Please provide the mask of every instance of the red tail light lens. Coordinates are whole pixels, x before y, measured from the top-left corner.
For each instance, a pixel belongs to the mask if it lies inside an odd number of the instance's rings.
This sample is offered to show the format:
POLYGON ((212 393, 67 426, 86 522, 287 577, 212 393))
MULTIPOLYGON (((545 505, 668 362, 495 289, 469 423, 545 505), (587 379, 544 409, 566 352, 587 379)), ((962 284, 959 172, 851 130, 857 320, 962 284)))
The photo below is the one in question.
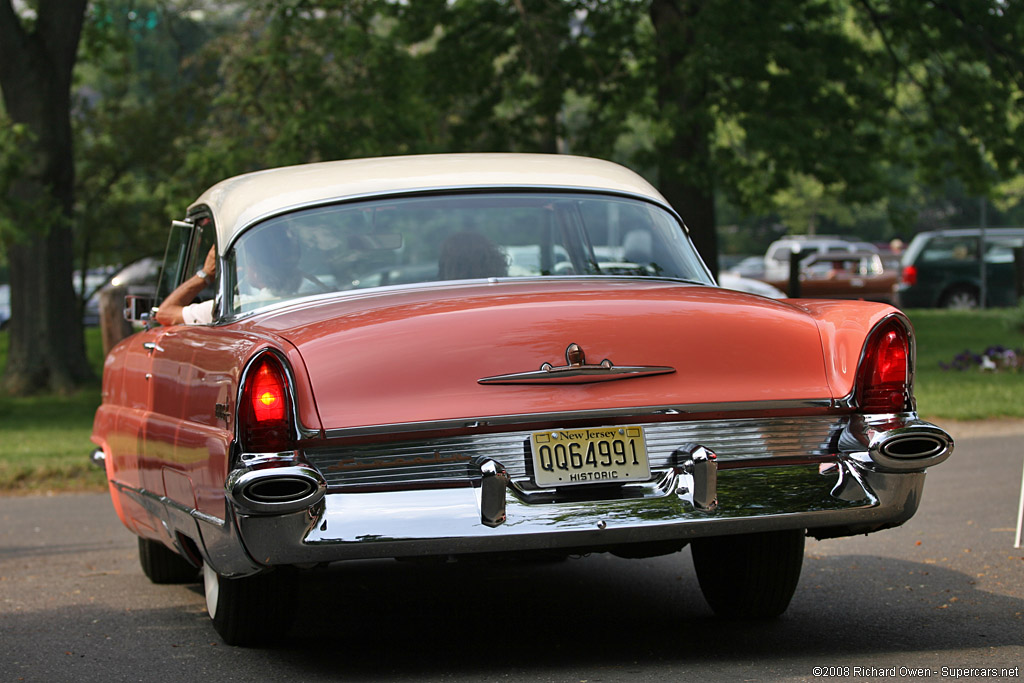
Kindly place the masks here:
POLYGON ((253 379, 251 398, 251 406, 255 420, 260 423, 265 423, 284 420, 286 414, 285 403, 286 398, 284 381, 279 372, 272 369, 269 362, 264 361, 259 366, 253 379))
POLYGON ((251 452, 265 452, 289 450, 292 446, 292 420, 290 398, 285 372, 280 362, 272 355, 265 353, 250 369, 247 375, 241 410, 242 423, 240 431, 245 449, 251 452))
POLYGON ((916 267, 912 265, 903 267, 902 276, 902 282, 908 285, 915 285, 917 282, 918 275, 916 267))
POLYGON ((867 344, 861 368, 858 373, 858 402, 862 411, 868 413, 895 413, 910 409, 909 338, 905 328, 895 319, 875 330, 867 344))

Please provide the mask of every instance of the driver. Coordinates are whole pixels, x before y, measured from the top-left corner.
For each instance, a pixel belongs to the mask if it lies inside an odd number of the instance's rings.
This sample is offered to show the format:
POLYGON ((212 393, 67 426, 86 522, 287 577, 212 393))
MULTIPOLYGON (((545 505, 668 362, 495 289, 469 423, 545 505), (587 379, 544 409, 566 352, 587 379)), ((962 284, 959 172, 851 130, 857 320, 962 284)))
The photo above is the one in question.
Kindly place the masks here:
MULTIPOLYGON (((288 230, 264 229, 253 233, 240 242, 236 250, 239 254, 238 268, 244 291, 240 295, 242 299, 267 300, 290 298, 296 294, 305 278, 322 291, 330 290, 314 276, 305 274, 299 269, 300 248, 288 230)), ((156 317, 161 325, 191 325, 212 323, 214 314, 214 300, 190 303, 207 285, 213 284, 216 275, 217 255, 215 245, 207 254, 203 268, 173 291, 159 306, 156 317)))
POLYGON ((156 318, 159 323, 165 326, 185 324, 207 324, 212 323, 214 299, 197 303, 190 303, 208 286, 213 284, 216 275, 217 261, 216 248, 214 244, 206 256, 203 267, 169 294, 157 309, 156 318))

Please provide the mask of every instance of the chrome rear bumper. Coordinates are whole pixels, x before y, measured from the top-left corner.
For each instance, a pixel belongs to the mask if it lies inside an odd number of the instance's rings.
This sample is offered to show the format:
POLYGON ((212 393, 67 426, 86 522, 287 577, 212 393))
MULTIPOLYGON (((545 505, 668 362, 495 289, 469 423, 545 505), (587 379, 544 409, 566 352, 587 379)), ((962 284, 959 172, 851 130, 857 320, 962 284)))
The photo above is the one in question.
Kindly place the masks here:
POLYGON ((205 561, 223 575, 248 575, 276 565, 300 565, 359 559, 540 551, 579 552, 613 551, 639 555, 645 545, 671 549, 699 537, 789 529, 807 529, 809 535, 821 538, 866 533, 902 524, 917 511, 927 468, 947 458, 954 447, 948 434, 911 413, 868 420, 855 416, 661 423, 650 430, 652 480, 607 488, 585 486, 565 491, 532 487, 523 464, 523 433, 515 432, 434 442, 407 442, 347 456, 337 452, 245 455, 227 480, 224 519, 201 513, 177 501, 112 482, 161 521, 170 539, 179 534, 195 539, 205 561), (704 453, 693 438, 718 454, 704 453))
MULTIPOLYGON (((820 451, 798 455, 778 451, 735 458, 720 452, 718 458, 695 463, 690 451, 676 451, 662 464, 653 481, 620 487, 603 500, 598 490, 559 493, 531 490, 495 460, 478 454, 473 461, 476 475, 463 480, 454 478, 437 488, 401 490, 328 488, 323 500, 314 507, 270 517, 238 509, 236 520, 240 536, 253 557, 266 566, 356 559, 544 550, 583 551, 613 550, 625 545, 687 540, 704 536, 802 528, 815 537, 852 535, 900 525, 916 512, 923 488, 924 469, 950 456, 952 439, 942 430, 910 414, 869 420, 844 417, 826 430, 831 435, 820 451)), ((509 437, 516 444, 521 434, 509 437)))
POLYGON ((528 504, 510 488, 505 490, 505 523, 490 525, 483 518, 482 487, 326 495, 320 510, 273 517, 240 515, 237 519, 240 535, 252 556, 267 566, 371 558, 542 550, 608 551, 619 545, 691 539, 696 537, 798 528, 808 528, 811 535, 823 537, 863 533, 902 524, 917 511, 925 473, 889 473, 866 471, 852 461, 837 459, 834 463, 724 469, 716 474, 717 507, 701 510, 693 505, 692 476, 669 473, 665 478, 664 496, 626 500, 583 500, 544 504, 528 504))

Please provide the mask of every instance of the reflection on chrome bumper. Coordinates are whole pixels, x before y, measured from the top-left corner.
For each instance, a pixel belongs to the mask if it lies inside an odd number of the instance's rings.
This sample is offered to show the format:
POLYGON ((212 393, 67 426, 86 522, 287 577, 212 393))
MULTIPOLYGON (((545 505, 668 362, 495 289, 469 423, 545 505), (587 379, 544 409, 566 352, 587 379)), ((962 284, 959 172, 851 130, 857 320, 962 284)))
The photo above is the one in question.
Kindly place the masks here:
POLYGON ((341 450, 249 455, 228 480, 225 520, 191 514, 180 504, 136 489, 130 492, 172 530, 192 537, 198 526, 204 556, 221 574, 245 575, 267 566, 375 558, 558 550, 571 553, 637 548, 639 544, 681 544, 698 537, 800 528, 819 538, 865 533, 902 524, 916 513, 923 487, 925 468, 945 460, 953 450, 952 439, 942 430, 910 414, 872 417, 838 415, 797 418, 660 423, 650 429, 652 480, 613 487, 575 487, 571 490, 539 489, 528 480, 521 432, 459 437, 445 451, 443 441, 393 443, 390 450, 378 445, 348 455, 341 450), (425 475, 417 487, 412 480, 416 474, 425 475))
MULTIPOLYGON (((867 420, 860 416, 834 418, 827 446, 798 457, 790 452, 732 457, 716 443, 694 459, 695 444, 683 445, 653 473, 653 480, 616 489, 562 492, 531 489, 513 478, 503 487, 494 488, 499 479, 478 469, 491 459, 474 460, 478 476, 447 481, 448 486, 426 489, 398 490, 334 488, 313 514, 273 518, 239 515, 239 530, 252 555, 271 565, 369 558, 540 550, 597 551, 631 544, 686 540, 704 536, 801 528, 817 538, 865 533, 902 524, 916 512, 923 486, 925 468, 945 460, 953 450, 952 439, 940 429, 909 414, 867 420)), ((519 470, 520 462, 504 462, 510 470, 519 470)), ((719 443, 730 444, 728 431, 719 443)))
POLYGON ((553 504, 529 504, 512 488, 506 489, 506 522, 495 526, 483 522, 481 487, 327 495, 315 521, 297 514, 289 518, 238 517, 240 533, 253 556, 270 565, 372 558, 559 549, 597 551, 625 544, 688 539, 705 536, 807 527, 812 535, 823 537, 867 532, 903 523, 916 512, 924 479, 924 473, 887 473, 864 470, 854 462, 838 459, 834 463, 727 469, 717 472, 717 507, 704 511, 693 505, 692 477, 668 472, 664 495, 654 498, 567 501, 553 504))

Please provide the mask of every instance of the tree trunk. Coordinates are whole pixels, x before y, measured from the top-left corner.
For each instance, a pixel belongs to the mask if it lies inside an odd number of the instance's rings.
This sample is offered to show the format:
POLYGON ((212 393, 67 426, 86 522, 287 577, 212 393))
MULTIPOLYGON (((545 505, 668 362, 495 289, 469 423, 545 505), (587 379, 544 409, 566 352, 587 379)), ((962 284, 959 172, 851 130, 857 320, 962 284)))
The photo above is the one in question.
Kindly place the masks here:
POLYGON ((68 392, 92 376, 85 355, 81 323, 71 279, 73 264, 72 222, 74 173, 72 150, 70 83, 87 0, 40 0, 33 32, 28 33, 8 0, 0 0, 0 86, 6 111, 12 122, 25 124, 33 136, 29 167, 3 200, 18 233, 5 239, 11 274, 11 313, 8 361, 1 384, 10 393, 21 395, 43 390, 68 392))
POLYGON ((695 23, 702 6, 702 0, 652 0, 650 12, 655 32, 657 100, 662 117, 672 134, 657 143, 659 189, 682 216, 689 229, 693 242, 711 270, 717 275, 717 239, 715 217, 714 187, 710 156, 714 122, 709 110, 707 76, 694 58, 700 47, 695 30, 695 23))

